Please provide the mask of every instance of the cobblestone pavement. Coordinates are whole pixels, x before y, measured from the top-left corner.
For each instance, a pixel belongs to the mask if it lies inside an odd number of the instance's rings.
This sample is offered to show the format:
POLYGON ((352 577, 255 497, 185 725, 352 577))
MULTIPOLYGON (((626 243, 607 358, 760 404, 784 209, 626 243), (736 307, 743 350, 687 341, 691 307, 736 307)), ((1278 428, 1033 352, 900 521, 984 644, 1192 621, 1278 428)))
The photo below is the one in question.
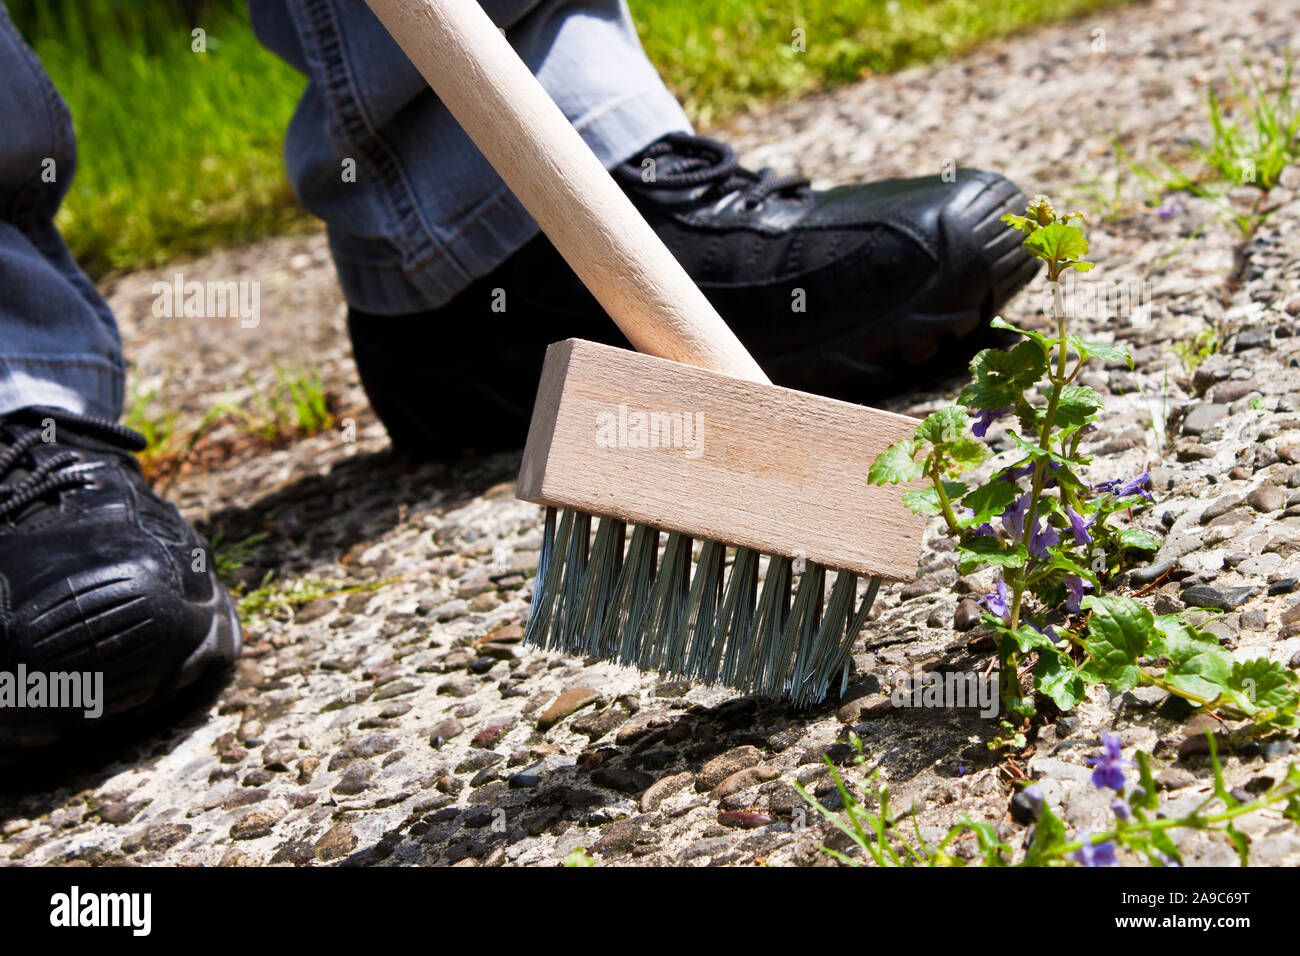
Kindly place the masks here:
MULTIPOLYGON (((520 648, 519 640, 539 544, 540 509, 512 499, 515 454, 412 468, 394 460, 358 386, 323 237, 290 237, 109 283, 140 392, 190 425, 220 401, 238 401, 275 381, 275 365, 317 368, 335 397, 340 427, 266 451, 245 447, 230 424, 211 434, 200 462, 171 481, 167 494, 211 536, 251 545, 234 575, 249 592, 267 579, 323 598, 263 609, 247 621, 248 646, 233 680, 185 709, 157 715, 124 746, 119 732, 53 764, 0 770, 0 862, 31 864, 556 864, 580 846, 609 864, 829 864, 817 845, 834 838, 793 789, 796 782, 833 802, 823 754, 840 763, 856 788, 871 768, 891 783, 895 807, 914 807, 922 834, 934 836, 962 815, 994 822, 1007 843, 1020 843, 1025 829, 1009 817, 1010 784, 984 746, 990 726, 971 711, 894 709, 887 694, 899 674, 920 666, 966 669, 988 664, 988 642, 954 628, 989 581, 958 576, 951 548, 932 527, 917 580, 884 593, 857 646, 849 691, 811 711, 520 648), (261 281, 262 324, 246 331, 231 320, 154 319, 152 283, 185 277, 261 281), (849 728, 864 739, 867 766, 852 767, 849 728)), ((1300 366, 1300 170, 1292 169, 1264 201, 1274 211, 1247 246, 1212 204, 1191 200, 1161 217, 1132 201, 1114 215, 1095 215, 1114 184, 1116 134, 1138 155, 1175 150, 1208 132, 1202 98, 1229 66, 1299 46, 1300 18, 1287 4, 1245 0, 1226 18, 1213 0, 1129 7, 997 42, 953 63, 911 70, 749 115, 711 133, 734 142, 751 165, 802 166, 822 183, 941 170, 946 161, 1004 171, 1029 191, 1067 198, 1093 216, 1098 281, 1147 283, 1148 305, 1117 321, 1083 319, 1093 336, 1122 338, 1135 348, 1137 369, 1095 367, 1084 380, 1106 396, 1108 413, 1092 444, 1094 481, 1150 470, 1158 504, 1137 520, 1165 542, 1155 564, 1173 569, 1150 597, 1161 610, 1214 603, 1231 609, 1209 626, 1236 652, 1300 662, 1300 366), (1172 349, 1212 325, 1228 331, 1220 349, 1192 371, 1172 349)), ((1105 729, 1156 755, 1156 778, 1175 810, 1203 800, 1209 768, 1181 744, 1193 731, 1157 690, 1111 695, 1096 687, 1077 713, 1041 730, 1022 763, 1072 829, 1093 827, 1106 805, 1083 764, 1105 729)), ((1244 746, 1227 756, 1228 785, 1253 788, 1283 771, 1295 742, 1284 738, 1244 746)), ((1262 816, 1245 825, 1258 863, 1300 863, 1297 830, 1262 816)), ((896 410, 923 415, 956 395, 957 379, 889 403, 896 410)), ((1188 860, 1211 865, 1236 859, 1230 846, 1194 834, 1181 843, 1188 860)), ((1006 311, 1012 321, 1041 324, 1041 279, 1006 311)))

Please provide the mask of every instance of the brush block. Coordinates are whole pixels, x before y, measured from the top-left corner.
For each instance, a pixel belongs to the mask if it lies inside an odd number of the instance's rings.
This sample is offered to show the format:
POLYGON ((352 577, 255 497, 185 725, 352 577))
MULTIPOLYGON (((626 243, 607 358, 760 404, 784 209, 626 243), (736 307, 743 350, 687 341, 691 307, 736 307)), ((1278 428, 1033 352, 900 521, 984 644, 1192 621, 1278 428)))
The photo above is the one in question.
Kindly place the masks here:
POLYGON ((902 486, 870 486, 866 477, 874 458, 889 445, 914 434, 916 419, 781 387, 748 381, 640 353, 573 338, 548 347, 517 486, 519 499, 642 524, 888 579, 914 578, 926 520, 902 505, 902 486))

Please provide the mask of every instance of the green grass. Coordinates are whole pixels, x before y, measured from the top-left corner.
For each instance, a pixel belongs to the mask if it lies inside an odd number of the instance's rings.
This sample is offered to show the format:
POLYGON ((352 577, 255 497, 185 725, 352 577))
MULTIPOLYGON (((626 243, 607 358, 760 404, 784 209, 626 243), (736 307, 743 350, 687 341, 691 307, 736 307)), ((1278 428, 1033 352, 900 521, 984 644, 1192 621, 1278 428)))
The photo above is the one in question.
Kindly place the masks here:
MULTIPOLYGON (((784 2, 745 0, 628 0, 648 54, 695 120, 708 123, 772 97, 800 94, 958 54, 980 42, 1050 20, 1078 16, 1100 8, 1117 5, 1124 0, 788 0, 784 2), (803 51, 797 51, 795 29, 802 29, 803 51)), ((1081 49, 1086 49, 1087 36, 1080 35, 1081 49)))
MULTIPOLYGON (((210 0, 199 22, 206 29, 207 53, 192 52, 190 27, 177 0, 153 0, 145 17, 137 0, 10 0, 8 7, 71 106, 79 137, 80 170, 58 220, 76 257, 92 276, 128 271, 310 225, 288 186, 281 155, 284 130, 306 81, 257 43, 240 0, 210 0)), ((696 121, 709 124, 766 99, 801 94, 960 52, 981 41, 1047 20, 1077 15, 1126 0, 710 0, 630 0, 648 53, 696 121), (795 50, 795 29, 802 30, 803 51, 795 50)))
POLYGON ((173 3, 151 2, 148 16, 119 16, 114 0, 79 0, 75 3, 39 3, 12 11, 72 110, 79 141, 79 168, 58 222, 77 259, 94 276, 155 265, 222 245, 240 243, 310 223, 293 196, 284 171, 282 145, 285 128, 306 80, 260 46, 252 33, 242 4, 205 22, 207 53, 193 52, 190 28, 173 3))
MULTIPOLYGON (((1219 94, 1212 88, 1206 96, 1206 109, 1211 135, 1207 141, 1195 140, 1181 157, 1159 156, 1154 166, 1136 162, 1116 136, 1112 141, 1120 168, 1130 169, 1144 190, 1148 207, 1158 205, 1171 193, 1184 193, 1207 199, 1222 208, 1222 218, 1234 224, 1247 241, 1271 211, 1262 208, 1263 194, 1277 185, 1283 169, 1300 160, 1300 99, 1295 90, 1292 61, 1289 53, 1277 69, 1242 60, 1241 68, 1247 79, 1243 81, 1237 71, 1229 67, 1226 93, 1219 94), (1250 185, 1261 191, 1248 208, 1233 205, 1226 197, 1233 188, 1250 185)), ((1118 204, 1118 178, 1115 197, 1118 204)))

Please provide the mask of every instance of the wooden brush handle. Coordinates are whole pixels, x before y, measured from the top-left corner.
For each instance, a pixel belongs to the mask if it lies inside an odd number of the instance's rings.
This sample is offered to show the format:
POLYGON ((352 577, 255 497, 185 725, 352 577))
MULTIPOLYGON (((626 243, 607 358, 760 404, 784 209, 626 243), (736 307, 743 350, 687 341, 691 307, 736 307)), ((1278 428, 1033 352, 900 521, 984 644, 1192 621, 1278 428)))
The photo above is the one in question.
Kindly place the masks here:
POLYGON ((625 195, 475 0, 366 0, 373 11, 579 277, 639 351, 735 377, 766 383, 767 377, 625 195))

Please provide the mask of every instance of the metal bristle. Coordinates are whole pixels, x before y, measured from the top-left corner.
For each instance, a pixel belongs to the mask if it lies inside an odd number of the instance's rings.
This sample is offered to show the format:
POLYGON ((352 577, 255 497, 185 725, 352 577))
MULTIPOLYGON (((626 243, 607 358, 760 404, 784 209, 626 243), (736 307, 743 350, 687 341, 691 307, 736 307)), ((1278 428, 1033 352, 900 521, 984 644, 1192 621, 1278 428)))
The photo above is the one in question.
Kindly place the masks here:
POLYGON ((694 558, 695 542, 687 535, 669 531, 660 550, 661 532, 636 524, 628 536, 625 522, 601 517, 592 538, 590 515, 548 507, 525 642, 548 649, 587 656, 774 697, 785 697, 798 706, 813 705, 824 698, 837 674, 845 686, 852 646, 870 611, 881 581, 869 578, 861 603, 857 603, 858 575, 840 570, 827 592, 827 568, 808 562, 797 582, 791 559, 779 555, 765 559, 750 548, 736 547, 728 562, 728 547, 716 541, 702 541, 694 558))

